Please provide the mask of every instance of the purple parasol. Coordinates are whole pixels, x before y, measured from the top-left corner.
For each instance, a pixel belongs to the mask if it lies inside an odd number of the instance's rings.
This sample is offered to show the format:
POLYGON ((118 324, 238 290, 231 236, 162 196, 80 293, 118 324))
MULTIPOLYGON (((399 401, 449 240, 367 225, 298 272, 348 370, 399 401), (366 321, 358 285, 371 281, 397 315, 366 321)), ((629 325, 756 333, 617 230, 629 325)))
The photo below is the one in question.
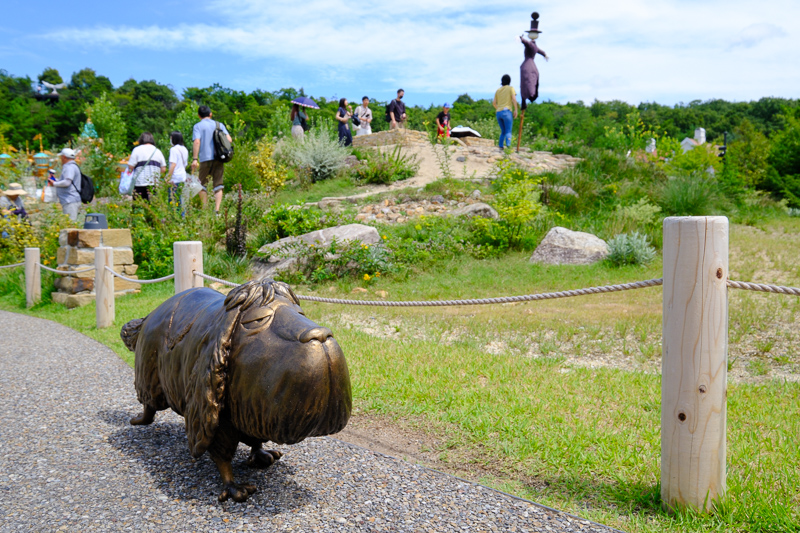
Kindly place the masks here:
POLYGON ((301 96, 291 101, 292 103, 305 107, 315 109, 319 109, 319 107, 310 97, 301 96))

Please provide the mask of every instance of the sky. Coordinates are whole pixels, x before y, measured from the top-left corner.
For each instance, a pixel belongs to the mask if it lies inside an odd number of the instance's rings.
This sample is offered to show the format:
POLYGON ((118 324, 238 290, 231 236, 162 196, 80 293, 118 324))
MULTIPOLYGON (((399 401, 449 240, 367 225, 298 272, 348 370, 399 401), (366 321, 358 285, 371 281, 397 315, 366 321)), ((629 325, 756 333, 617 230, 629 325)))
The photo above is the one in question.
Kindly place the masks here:
POLYGON ((540 12, 540 46, 551 59, 536 56, 540 75, 540 99, 560 102, 622 100, 630 103, 655 102, 667 105, 716 98, 744 102, 769 96, 800 98, 800 1, 794 0, 648 0, 542 0, 528 4, 506 0, 437 0, 371 1, 367 5, 333 0, 288 1, 284 0, 140 0, 135 3, 92 0, 72 3, 41 0, 33 2, 14 1, 5 7, 0 22, 0 68, 14 75, 36 77, 46 67, 54 67, 67 79, 72 73, 88 66, 120 86, 126 79, 153 80, 173 86, 179 96, 185 87, 207 87, 215 83, 237 90, 302 88, 310 95, 357 100, 366 95, 379 100, 390 100, 400 86, 406 90, 405 102, 416 105, 443 104, 466 92, 474 98, 491 98, 506 72, 518 88, 523 49, 518 36, 529 27, 532 10, 540 12))

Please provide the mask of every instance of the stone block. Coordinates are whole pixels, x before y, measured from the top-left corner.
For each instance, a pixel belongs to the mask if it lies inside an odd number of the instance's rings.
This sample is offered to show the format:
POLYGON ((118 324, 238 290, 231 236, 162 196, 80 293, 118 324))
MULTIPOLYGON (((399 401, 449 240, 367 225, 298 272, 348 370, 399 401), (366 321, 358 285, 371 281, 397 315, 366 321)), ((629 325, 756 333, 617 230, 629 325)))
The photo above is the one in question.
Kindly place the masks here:
POLYGON ((138 265, 134 264, 128 265, 115 265, 115 270, 124 274, 129 277, 132 275, 136 274, 138 269, 138 265), (121 271, 116 268, 121 266, 122 270, 121 271))
POLYGON ((104 230, 100 230, 102 236, 101 240, 102 246, 115 248, 122 247, 132 247, 132 238, 130 229, 108 229, 104 230))
POLYGON ((65 292, 69 294, 74 294, 86 291, 92 291, 94 288, 94 278, 79 278, 72 276, 63 276, 56 280, 55 285, 59 290, 61 292, 65 292))
POLYGON ((95 257, 95 253, 93 249, 83 249, 72 247, 70 247, 67 256, 67 263, 71 265, 94 265, 95 257))
POLYGON ((52 298, 54 302, 62 304, 70 309, 80 307, 92 303, 95 299, 95 293, 68 294, 64 293, 52 293, 52 298))
MULTIPOLYGON (((63 271, 69 271, 82 270, 89 267, 89 266, 93 266, 93 262, 92 265, 61 265, 56 269, 63 271)), ((95 270, 91 270, 86 272, 81 272, 70 277, 85 278, 90 278, 94 279, 95 275, 95 270)))
MULTIPOLYGON (((126 281, 122 279, 115 277, 114 282, 114 287, 115 291, 121 291, 133 289, 140 289, 141 285, 137 283, 126 281)), ((134 279, 138 279, 138 276, 128 276, 134 279)))
MULTIPOLYGON (((133 254, 132 249, 128 248, 114 248, 113 253, 113 263, 116 265, 124 265, 133 264, 133 254)), ((92 263, 94 260, 92 258, 92 263)))
POLYGON ((77 229, 67 229, 67 236, 68 236, 67 240, 67 244, 70 246, 77 246, 78 242, 78 236, 79 230, 77 229))
POLYGON ((70 230, 68 229, 61 229, 59 235, 59 246, 67 246, 68 244, 68 235, 70 230))
MULTIPOLYGON (((69 248, 67 245, 63 245, 58 248, 57 253, 57 264, 62 265, 66 263, 69 248)), ((63 234, 63 229, 62 232, 63 234)))
POLYGON ((78 244, 77 244, 79 248, 95 248, 100 246, 100 230, 79 230, 78 233, 78 244))

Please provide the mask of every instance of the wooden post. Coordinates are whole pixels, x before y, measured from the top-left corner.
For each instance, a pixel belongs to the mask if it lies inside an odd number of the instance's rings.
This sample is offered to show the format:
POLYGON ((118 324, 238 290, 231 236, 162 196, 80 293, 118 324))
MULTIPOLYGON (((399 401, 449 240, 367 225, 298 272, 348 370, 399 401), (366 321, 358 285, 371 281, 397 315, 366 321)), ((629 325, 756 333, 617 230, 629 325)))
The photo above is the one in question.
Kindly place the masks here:
POLYGON ((112 326, 115 320, 115 299, 114 276, 104 268, 107 266, 113 269, 114 265, 113 260, 113 248, 109 247, 95 247, 95 289, 96 311, 96 326, 98 329, 112 326))
POLYGON ((518 139, 516 152, 519 153, 522 133, 525 113, 526 109, 522 109, 520 116, 520 122, 519 126, 518 139))
POLYGON ((715 502, 723 497, 726 491, 726 415, 728 319, 727 294, 728 262, 728 221, 726 217, 667 217, 663 224, 663 328, 661 446, 661 494, 663 506, 668 510, 688 507, 703 512, 712 511, 715 502))
POLYGON ((204 286, 203 279, 193 275, 193 271, 203 273, 203 263, 202 242, 198 241, 179 241, 173 243, 174 258, 175 286, 175 293, 177 294, 191 288, 204 286))
POLYGON ((39 265, 40 261, 40 248, 24 248, 24 260, 26 295, 26 304, 29 309, 41 300, 41 269, 39 265))

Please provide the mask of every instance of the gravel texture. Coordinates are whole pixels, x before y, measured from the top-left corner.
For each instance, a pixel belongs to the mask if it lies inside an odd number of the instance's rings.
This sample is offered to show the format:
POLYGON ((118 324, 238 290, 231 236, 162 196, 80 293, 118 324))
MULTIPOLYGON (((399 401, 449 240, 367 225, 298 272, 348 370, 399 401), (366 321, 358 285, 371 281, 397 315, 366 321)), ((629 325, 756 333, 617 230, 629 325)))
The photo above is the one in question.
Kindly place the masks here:
POLYGON ((242 446, 233 462, 237 480, 255 482, 259 491, 245 503, 217 502, 220 486, 216 469, 207 455, 193 460, 188 451, 182 418, 169 411, 159 413, 153 426, 131 427, 127 420, 141 411, 133 387, 133 370, 103 345, 56 323, 0 311, 3 341, 0 345, 0 490, 0 532, 33 531, 547 531, 607 532, 611 529, 424 468, 330 438, 312 438, 298 445, 280 447, 285 456, 267 471, 251 470, 244 465, 248 450, 242 446))

